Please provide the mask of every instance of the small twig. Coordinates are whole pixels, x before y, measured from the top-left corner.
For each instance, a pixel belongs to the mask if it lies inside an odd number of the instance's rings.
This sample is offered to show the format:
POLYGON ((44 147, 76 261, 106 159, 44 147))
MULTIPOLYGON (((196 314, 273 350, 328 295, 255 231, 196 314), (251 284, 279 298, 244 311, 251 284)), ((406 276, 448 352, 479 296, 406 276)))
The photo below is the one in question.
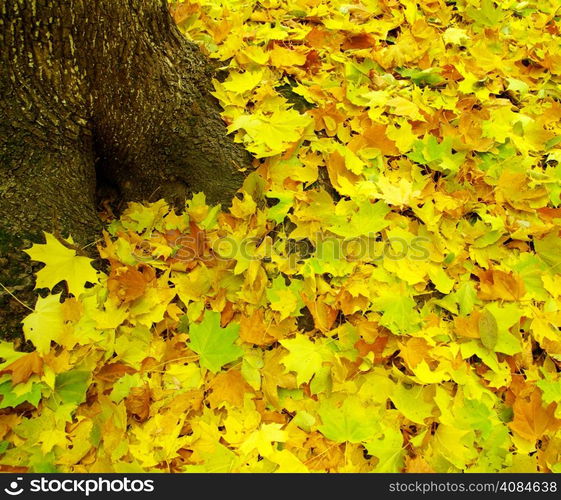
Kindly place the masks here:
POLYGON ((103 238, 99 238, 87 244, 80 249, 84 250, 87 249, 87 248, 100 242, 103 241, 103 238))
POLYGON ((155 190, 152 192, 148 198, 149 202, 150 202, 157 193, 161 190, 161 186, 157 186, 155 190))
POLYGON ((13 293, 0 282, 0 286, 14 299, 20 304, 32 312, 34 312, 34 309, 33 309, 29 306, 16 297, 13 293))
POLYGON ((69 249, 74 250, 78 255, 83 256, 87 256, 85 252, 83 250, 79 245, 68 242, 67 240, 63 238, 58 229, 55 229, 53 233, 54 237, 64 246, 69 249))

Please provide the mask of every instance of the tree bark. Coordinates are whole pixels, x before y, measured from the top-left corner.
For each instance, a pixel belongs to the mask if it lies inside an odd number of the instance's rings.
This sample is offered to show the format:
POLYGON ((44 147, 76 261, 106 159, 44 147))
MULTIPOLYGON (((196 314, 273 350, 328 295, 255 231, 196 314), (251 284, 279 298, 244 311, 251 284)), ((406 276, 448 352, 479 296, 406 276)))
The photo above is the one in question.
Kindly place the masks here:
POLYGON ((165 199, 181 203, 189 192, 204 191, 210 202, 227 204, 244 179, 240 169, 250 165, 249 154, 229 138, 219 114, 219 106, 210 94, 212 67, 195 45, 187 41, 175 26, 164 0, 0 0, 0 284, 0 336, 7 337, 17 332, 24 307, 19 301, 33 305, 30 274, 32 270, 21 249, 31 241, 39 241, 42 230, 70 234, 79 244, 86 245, 97 239, 101 225, 96 213, 96 184, 110 184, 124 201, 165 199))

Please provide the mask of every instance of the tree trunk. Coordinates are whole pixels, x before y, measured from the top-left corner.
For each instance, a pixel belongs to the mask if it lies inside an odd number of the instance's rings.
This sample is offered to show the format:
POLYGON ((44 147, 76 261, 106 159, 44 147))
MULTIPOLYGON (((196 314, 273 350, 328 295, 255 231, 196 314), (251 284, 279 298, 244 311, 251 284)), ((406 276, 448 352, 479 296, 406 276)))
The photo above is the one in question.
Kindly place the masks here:
POLYGON ((38 241, 42 230, 70 234, 83 246, 96 240, 101 225, 96 213, 96 184, 110 184, 124 201, 165 199, 180 203, 189 192, 205 191, 208 201, 228 203, 244 179, 239 169, 250 164, 248 153, 228 137, 216 102, 209 93, 213 68, 195 46, 184 38, 174 25, 164 0, 0 0, 0 284, 0 335, 5 338, 16 332, 25 308, 18 300, 32 304, 30 265, 20 250, 31 241, 38 241))

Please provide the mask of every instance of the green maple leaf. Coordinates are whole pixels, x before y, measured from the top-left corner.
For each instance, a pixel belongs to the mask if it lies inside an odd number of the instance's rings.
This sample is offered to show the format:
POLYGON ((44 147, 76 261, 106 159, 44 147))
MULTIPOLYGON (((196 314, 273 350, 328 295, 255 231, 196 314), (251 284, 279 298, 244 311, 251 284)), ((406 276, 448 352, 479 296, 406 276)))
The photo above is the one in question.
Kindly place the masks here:
POLYGON ((231 473, 235 468, 239 459, 229 448, 217 442, 212 452, 206 450, 201 453, 205 461, 203 465, 189 465, 185 467, 184 471, 190 473, 231 473))
POLYGON ((288 213, 288 212, 292 206, 294 199, 294 194, 291 192, 275 191, 271 191, 266 194, 266 198, 278 199, 278 203, 268 209, 267 214, 268 219, 275 221, 277 224, 282 222, 288 213))
POLYGON ((6 381, 0 385, 0 396, 2 396, 2 400, 0 402, 0 409, 11 407, 13 408, 25 402, 28 402, 37 408, 38 403, 41 398, 42 389, 46 386, 41 383, 33 383, 29 391, 22 394, 18 394, 14 393, 11 381, 6 381))
POLYGON ((424 70, 408 68, 405 68, 398 71, 401 75, 412 80, 416 85, 421 86, 427 85, 432 86, 437 85, 443 82, 444 80, 440 75, 440 68, 428 68, 424 70))
POLYGON ((403 446, 403 438, 402 434, 398 428, 384 428, 383 434, 376 439, 364 444, 369 454, 378 458, 378 463, 373 471, 379 473, 394 473, 401 472, 404 462, 405 450, 403 446))
MULTIPOLYGON (((88 282, 95 284, 99 281, 99 273, 93 268, 91 264, 93 260, 86 257, 76 255, 76 251, 65 246, 51 234, 45 233, 46 244, 36 244, 31 248, 25 251, 32 259, 45 264, 45 267, 38 271, 36 276, 37 280, 36 284, 36 288, 46 288, 51 289, 61 281, 66 281, 69 292, 76 296, 80 295, 84 290, 85 283, 88 282)), ((68 243, 73 244, 72 239, 68 239, 68 243)))
POLYGON ((44 453, 40 450, 34 450, 32 455, 30 457, 29 462, 32 472, 44 474, 60 472, 56 465, 56 458, 54 452, 44 453))
POLYGON ((472 282, 464 282, 453 295, 455 300, 459 305, 461 315, 466 316, 470 314, 473 310, 476 301, 477 293, 474 286, 472 282))
POLYGON ((561 384, 559 380, 555 378, 551 378, 550 374, 545 374, 546 378, 537 381, 536 385, 541 389, 542 393, 542 400, 547 404, 554 402, 558 403, 561 402, 561 384))
POLYGON ((481 431, 484 436, 490 436, 497 424, 497 418, 493 411, 481 401, 464 399, 462 405, 458 405, 455 409, 453 417, 457 427, 462 429, 477 430, 481 431))
POLYGON ((479 321, 481 340, 484 346, 495 351, 511 355, 522 352, 523 348, 519 338, 514 335, 509 331, 511 327, 519 322, 524 313, 517 303, 500 305, 497 301, 487 304, 479 321), (493 330, 490 334, 496 336, 495 342, 489 340, 489 327, 493 330), (482 329, 481 321, 483 318, 487 318, 487 322, 482 329), (490 347, 486 343, 492 345, 490 347))
POLYGON ((465 157, 464 153, 452 153, 452 140, 448 137, 444 139, 439 143, 435 136, 428 134, 421 140, 417 140, 413 145, 413 151, 407 154, 410 159, 422 165, 427 165, 431 168, 449 174, 457 173, 460 166, 463 162, 465 157))
POLYGON ((91 376, 91 372, 83 370, 73 370, 68 372, 57 374, 55 382, 55 392, 61 399, 63 403, 79 405, 85 400, 91 376))
POLYGON ((542 239, 535 238, 534 241, 535 251, 540 258, 551 267, 561 267, 561 241, 556 233, 550 233, 542 239))
POLYGON ((112 401, 117 403, 123 400, 127 396, 128 396, 132 388, 141 386, 142 382, 141 377, 139 373, 135 373, 131 375, 127 373, 117 381, 114 385, 110 397, 112 401))
POLYGON ((342 404, 333 398, 326 400, 320 405, 318 412, 323 424, 319 426, 319 430, 324 436, 333 441, 338 442, 345 442, 358 443, 372 439, 379 430, 378 415, 374 412, 365 408, 359 398, 355 396, 344 398, 342 404))
POLYGON ((26 355, 26 352, 19 352, 15 350, 14 344, 4 341, 0 341, 0 358, 4 360, 4 362, 0 363, 0 368, 7 366, 18 359, 26 355))
POLYGON ((239 325, 231 324, 224 328, 220 328, 220 314, 213 311, 207 311, 202 322, 197 324, 191 324, 189 327, 190 342, 187 343, 188 347, 200 356, 200 365, 210 370, 211 372, 216 373, 226 364, 236 360, 243 354, 243 349, 236 345, 235 342, 238 337, 239 325))

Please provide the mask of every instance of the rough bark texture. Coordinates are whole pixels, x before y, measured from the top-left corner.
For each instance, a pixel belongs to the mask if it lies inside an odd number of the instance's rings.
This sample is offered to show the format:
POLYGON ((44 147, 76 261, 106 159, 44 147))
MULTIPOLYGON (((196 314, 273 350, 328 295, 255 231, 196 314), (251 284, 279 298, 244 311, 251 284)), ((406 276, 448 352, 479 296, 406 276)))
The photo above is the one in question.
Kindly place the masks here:
MULTIPOLYGON (((174 25, 164 0, 0 0, 0 283, 23 302, 32 303, 30 264, 20 250, 31 241, 39 241, 41 230, 69 233, 82 245, 90 244, 99 235, 100 223, 96 213, 96 183, 108 184, 115 188, 122 200, 182 200, 190 192, 204 191, 210 201, 228 203, 244 178, 238 169, 250 164, 246 151, 227 137, 217 104, 209 93, 212 67, 195 46, 184 38, 174 25)), ((0 287, 0 335, 5 338, 16 332, 25 308, 4 289, 0 287)))

